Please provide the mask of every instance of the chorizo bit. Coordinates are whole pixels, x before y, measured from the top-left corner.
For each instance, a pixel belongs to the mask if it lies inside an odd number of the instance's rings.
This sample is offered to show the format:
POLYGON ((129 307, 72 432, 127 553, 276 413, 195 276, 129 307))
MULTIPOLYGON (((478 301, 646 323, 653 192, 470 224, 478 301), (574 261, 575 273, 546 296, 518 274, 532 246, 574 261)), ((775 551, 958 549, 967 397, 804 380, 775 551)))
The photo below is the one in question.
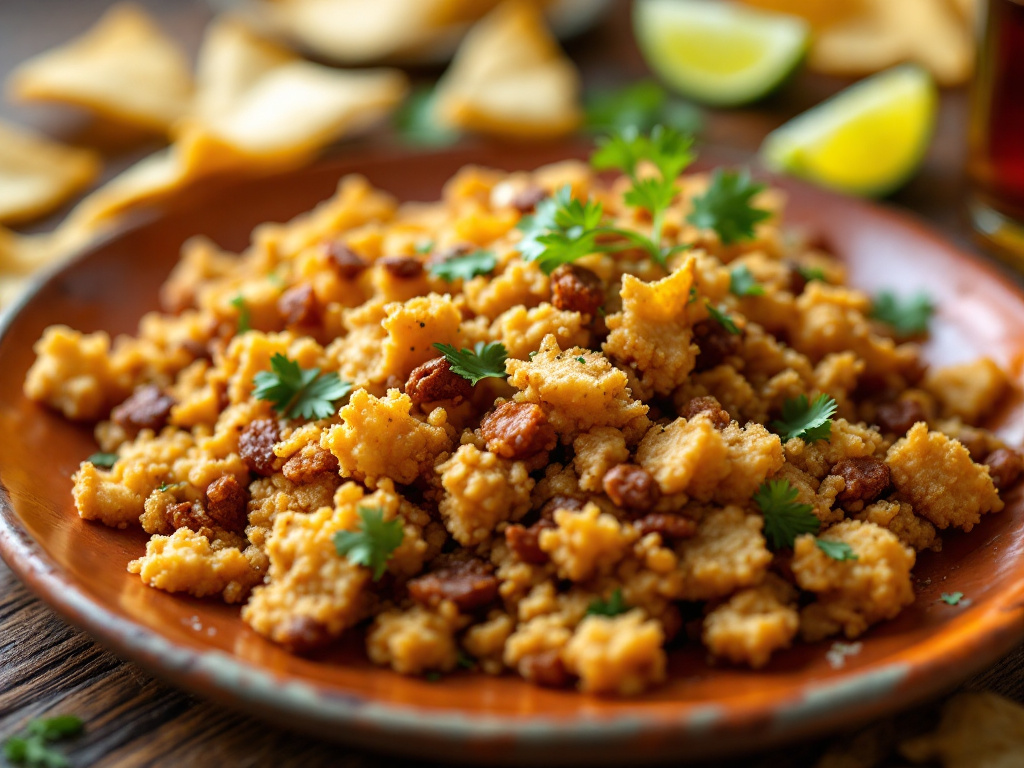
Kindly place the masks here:
POLYGON ((698 524, 693 520, 682 515, 662 513, 649 513, 633 522, 633 526, 642 537, 650 533, 659 533, 666 540, 678 540, 690 538, 696 534, 698 524))
POLYGON ((399 279, 412 279, 420 276, 424 270, 424 266, 422 262, 414 257, 400 256, 390 256, 379 259, 377 263, 389 273, 393 277, 399 279))
POLYGON ((498 596, 498 580, 493 573, 493 565, 478 559, 471 559, 464 561, 460 561, 410 580, 407 585, 410 597, 416 602, 429 607, 436 607, 442 600, 450 600, 460 611, 467 612, 484 607, 493 602, 498 596))
POLYGON ((884 433, 892 433, 899 436, 905 435, 915 423, 926 420, 926 415, 923 406, 914 399, 903 399, 879 404, 876 410, 876 420, 884 433))
POLYGON ((571 678, 562 661, 559 650, 552 649, 525 656, 518 662, 518 670, 523 677, 537 685, 550 688, 565 688, 569 683, 571 678))
POLYGON ((243 533, 247 523, 247 508, 249 497, 248 490, 241 485, 233 475, 225 475, 210 484, 206 490, 206 514, 218 526, 226 530, 238 533, 243 533))
POLYGON ((559 310, 575 311, 585 315, 594 316, 605 301, 605 287, 599 276, 587 268, 572 264, 563 264, 554 270, 551 275, 552 304, 559 310))
POLYGON ((890 471, 886 463, 878 458, 866 457, 852 457, 841 460, 832 468, 831 474, 844 478, 846 488, 836 497, 841 503, 850 503, 860 501, 867 503, 879 497, 890 486, 890 471))
POLYGON ((557 437, 553 427, 549 424, 545 413, 539 405, 531 403, 518 403, 509 401, 501 404, 481 421, 480 431, 487 443, 487 449, 493 453, 508 459, 522 459, 553 448, 557 443, 557 437))
POLYGON ((563 509, 570 511, 580 511, 586 506, 586 500, 580 497, 561 494, 554 494, 542 507, 540 511, 541 518, 545 520, 552 520, 556 510, 563 509))
POLYGON ((276 640, 291 652, 299 654, 307 653, 323 647, 330 643, 333 639, 327 627, 309 616, 296 615, 290 618, 285 624, 276 640))
POLYGON ((314 326, 320 322, 322 314, 319 302, 311 285, 307 284, 300 284, 287 289, 280 297, 277 304, 278 311, 286 326, 314 326))
POLYGON ((729 357, 737 353, 741 343, 741 336, 729 332, 723 325, 713 318, 707 318, 694 324, 692 329, 694 341, 700 350, 695 363, 694 372, 707 371, 720 365, 729 357))
POLYGON ((202 505, 197 502, 187 502, 174 503, 169 509, 169 513, 174 529, 186 528, 206 536, 210 539, 214 537, 213 527, 215 523, 207 514, 202 505))
POLYGON ((239 437, 239 454, 245 463, 252 472, 264 477, 272 475, 275 470, 274 464, 277 458, 273 449, 279 438, 279 431, 277 421, 270 419, 259 419, 248 424, 241 433, 239 437))
POLYGON ((166 394, 157 385, 147 385, 138 389, 128 398, 112 410, 111 419, 129 433, 135 433, 145 428, 157 431, 165 425, 175 402, 173 398, 166 394))
POLYGON ((505 540, 519 561, 536 565, 542 565, 548 562, 549 558, 547 553, 542 550, 539 545, 540 534, 543 530, 557 527, 550 519, 543 519, 528 527, 516 524, 508 526, 505 530, 505 540))
POLYGON ((348 280, 353 280, 368 268, 368 264, 352 250, 344 244, 338 243, 330 243, 327 247, 327 262, 341 279, 348 280))
POLYGON ((682 410, 680 415, 688 420, 702 413, 707 414, 716 428, 723 429, 731 423, 732 419, 728 412, 723 409, 716 398, 708 396, 706 397, 696 397, 689 400, 682 410))
POLYGON ((453 405, 458 405, 471 396, 473 389, 471 382, 451 370, 451 363, 443 356, 428 361, 412 370, 405 385, 405 392, 411 399, 413 403, 419 405, 441 401, 451 401, 453 405))
POLYGON ((1018 452, 1009 448, 999 448, 989 454, 982 463, 988 466, 990 474, 996 487, 1001 490, 1005 490, 1011 487, 1020 477, 1024 469, 1024 457, 1018 452))
POLYGON ((310 454, 297 454, 288 459, 282 467, 282 472, 287 479, 299 485, 309 484, 326 474, 332 474, 338 472, 340 466, 337 457, 327 449, 317 448, 310 454))
POLYGON ((652 475, 645 469, 637 465, 624 463, 617 465, 606 472, 603 479, 603 485, 605 492, 615 505, 635 512, 645 512, 655 505, 660 495, 658 486, 652 475))

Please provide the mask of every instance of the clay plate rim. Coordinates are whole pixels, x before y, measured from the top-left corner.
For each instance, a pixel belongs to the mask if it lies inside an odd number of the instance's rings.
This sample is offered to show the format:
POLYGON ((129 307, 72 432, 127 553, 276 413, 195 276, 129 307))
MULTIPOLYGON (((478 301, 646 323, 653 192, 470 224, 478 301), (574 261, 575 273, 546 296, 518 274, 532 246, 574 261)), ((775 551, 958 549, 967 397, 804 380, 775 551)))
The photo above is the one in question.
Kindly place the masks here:
MULTIPOLYGON (((265 718, 321 736, 394 752, 464 761, 485 757, 492 763, 508 764, 539 759, 556 764, 611 763, 628 755, 632 763, 672 757, 690 759, 737 753, 864 721, 929 698, 984 668, 1024 639, 1024 581, 1019 581, 965 612, 960 620, 919 645, 914 659, 831 675, 824 682, 803 686, 795 698, 757 706, 723 708, 712 703, 669 702, 649 716, 615 714, 616 700, 598 700, 602 714, 578 713, 555 716, 504 717, 381 703, 369 698, 297 681, 217 651, 203 651, 177 644, 153 630, 119 616, 90 598, 41 548, 20 523, 5 486, 0 486, 0 555, 30 589, 72 623, 170 683, 265 718)), ((838 206, 868 220, 883 219, 957 261, 963 261, 1009 290, 1024 304, 1024 293, 992 266, 968 256, 907 214, 811 188, 790 179, 771 179, 787 191, 813 195, 827 206, 838 206)), ((39 277, 30 294, 0 318, 0 342, 5 341, 21 311, 46 286, 72 265, 83 261, 129 233, 150 226, 158 217, 156 213, 139 216, 65 265, 39 277)), ((380 152, 317 166, 340 174, 380 164, 412 161, 418 153, 380 152)), ((508 166, 531 167, 558 157, 579 155, 579 147, 510 151, 508 166)), ((461 163, 483 156, 494 162, 493 155, 474 147, 438 153, 461 163)), ((733 154, 705 150, 714 163, 735 161, 733 154)), ((1019 491, 1007 506, 1022 504, 1019 491)), ((246 182, 224 182, 228 187, 246 182)))

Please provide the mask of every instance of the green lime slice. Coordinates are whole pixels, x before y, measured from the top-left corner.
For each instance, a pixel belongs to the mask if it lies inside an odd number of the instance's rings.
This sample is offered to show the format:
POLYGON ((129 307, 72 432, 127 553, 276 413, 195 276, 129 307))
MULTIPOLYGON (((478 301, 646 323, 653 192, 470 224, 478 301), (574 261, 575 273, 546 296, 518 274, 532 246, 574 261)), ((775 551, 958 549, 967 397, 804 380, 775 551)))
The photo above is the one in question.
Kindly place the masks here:
POLYGON ((767 12, 726 2, 702 0, 637 0, 634 6, 634 28, 640 48, 649 66, 668 84, 682 94, 698 101, 717 106, 735 106, 759 99, 777 88, 801 62, 808 47, 810 34, 807 22, 796 16, 767 12))
POLYGON ((862 80, 783 125, 767 136, 760 151, 766 167, 801 177, 826 187, 861 196, 883 196, 901 186, 918 168, 928 148, 936 117, 937 90, 927 70, 911 65, 901 65, 862 80))

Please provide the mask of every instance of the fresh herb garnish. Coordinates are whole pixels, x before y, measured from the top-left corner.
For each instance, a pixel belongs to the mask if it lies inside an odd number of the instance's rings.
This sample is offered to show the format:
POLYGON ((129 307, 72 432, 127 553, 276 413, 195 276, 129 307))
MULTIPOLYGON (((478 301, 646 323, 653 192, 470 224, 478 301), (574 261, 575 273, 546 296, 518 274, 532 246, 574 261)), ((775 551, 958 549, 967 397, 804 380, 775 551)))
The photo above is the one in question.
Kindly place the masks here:
POLYGON ((424 87, 415 89, 396 112, 393 119, 393 124, 398 135, 406 143, 413 146, 428 147, 440 147, 455 143, 460 136, 459 132, 442 124, 435 116, 436 93, 431 87, 424 87))
POLYGON ((613 617, 626 612, 628 608, 623 599, 621 588, 616 588, 611 594, 607 601, 597 598, 590 602, 586 611, 586 615, 592 615, 613 617))
POLYGON ((178 482, 169 484, 165 482, 160 485, 158 489, 161 492, 166 492, 180 488, 185 486, 185 482, 178 482))
POLYGON ((957 591, 952 593, 943 593, 941 596, 941 600, 948 605, 955 606, 960 603, 964 596, 962 592, 957 591))
POLYGON ((870 316, 892 327, 900 336, 908 337, 927 334, 930 319, 936 310, 932 301, 926 293, 920 291, 911 297, 901 298, 891 291, 881 291, 873 301, 870 316))
POLYGON ((795 540, 800 535, 806 533, 817 533, 820 528, 820 521, 813 513, 813 505, 795 502, 799 492, 786 479, 765 481, 753 495, 753 500, 761 510, 764 518, 764 532, 773 550, 792 548, 795 540))
POLYGON ((821 539, 820 538, 815 541, 817 547, 829 557, 835 560, 840 561, 857 560, 858 556, 854 552, 851 546, 844 542, 821 539))
POLYGON ((734 267, 730 272, 730 291, 735 295, 739 297, 763 295, 765 291, 763 286, 755 279, 749 268, 745 265, 741 264, 734 267))
POLYGON ((705 301, 706 308, 712 317, 729 333, 733 335, 740 335, 741 331, 730 316, 725 312, 713 306, 709 301, 705 301))
POLYGON ((749 172, 745 170, 738 172, 721 169, 716 169, 712 176, 708 189, 701 195, 694 197, 692 201, 693 209, 687 216, 687 221, 702 230, 714 230, 723 244, 728 245, 754 237, 756 224, 770 217, 772 212, 754 207, 750 200, 764 189, 764 185, 752 181, 749 172))
POLYGON ((272 402, 274 409, 290 418, 320 419, 329 417, 335 413, 335 403, 344 398, 351 392, 353 385, 340 379, 337 373, 321 373, 319 368, 305 370, 284 355, 277 352, 271 359, 271 371, 258 372, 254 378, 254 397, 272 402))
POLYGON ((88 457, 87 461, 95 466, 108 469, 114 466, 118 459, 118 455, 114 453, 96 452, 88 457))
POLYGON ((814 281, 827 282, 824 270, 820 267, 797 265, 796 270, 806 282, 810 282, 814 281))
POLYGON ((576 359, 578 363, 582 364, 586 364, 587 362, 586 358, 582 356, 578 356, 576 359))
POLYGON ((591 91, 585 95, 586 128, 592 132, 601 133, 631 129, 647 133, 658 124, 668 125, 685 133, 696 134, 700 128, 701 118, 699 110, 691 105, 671 98, 659 84, 652 80, 643 80, 620 88, 591 91))
POLYGON ((432 264, 429 269, 431 274, 448 282, 452 282, 456 280, 468 280, 476 276, 490 273, 497 265, 497 258, 492 251, 480 250, 464 256, 455 257, 432 264))
POLYGON ((507 356, 507 351, 503 344, 496 342, 487 343, 477 342, 473 350, 467 349, 458 350, 452 345, 434 343, 433 347, 441 352, 449 362, 452 371, 458 375, 470 381, 474 385, 484 378, 506 378, 505 363, 507 356))
POLYGON ((534 214, 521 219, 516 227, 524 234, 518 244, 518 248, 524 260, 537 262, 542 271, 549 274, 560 265, 569 263, 598 250, 597 237, 600 232, 598 228, 603 216, 602 205, 591 201, 582 202, 571 197, 571 187, 565 186, 556 191, 554 195, 537 203, 534 214))
POLYGON ((477 668, 477 663, 475 659, 463 650, 459 649, 457 652, 457 666, 464 669, 472 670, 477 668))
POLYGON ((832 417, 837 409, 837 402, 826 393, 821 393, 811 401, 803 394, 785 401, 782 408, 782 418, 771 423, 772 428, 785 440, 800 438, 809 443, 820 440, 829 441, 831 435, 832 417))
POLYGON ((361 526, 355 531, 339 531, 335 533, 333 541, 338 555, 346 558, 351 562, 371 569, 373 581, 378 581, 384 574, 388 561, 392 554, 401 544, 404 538, 402 519, 396 518, 384 523, 383 508, 359 507, 358 512, 361 519, 361 526))
POLYGON ((241 335, 251 330, 251 314, 243 296, 240 294, 231 300, 230 304, 238 310, 237 321, 237 334, 241 335))
POLYGON ((414 249, 416 253, 421 254, 428 254, 433 250, 434 246, 434 242, 431 240, 426 240, 416 245, 414 249))
POLYGON ((84 728, 84 723, 79 717, 72 715, 62 715, 51 718, 36 719, 29 722, 25 730, 25 735, 12 737, 6 740, 3 745, 4 754, 7 760, 13 763, 29 766, 33 768, 66 768, 69 764, 67 757, 49 745, 54 742, 60 741, 80 734, 84 728))

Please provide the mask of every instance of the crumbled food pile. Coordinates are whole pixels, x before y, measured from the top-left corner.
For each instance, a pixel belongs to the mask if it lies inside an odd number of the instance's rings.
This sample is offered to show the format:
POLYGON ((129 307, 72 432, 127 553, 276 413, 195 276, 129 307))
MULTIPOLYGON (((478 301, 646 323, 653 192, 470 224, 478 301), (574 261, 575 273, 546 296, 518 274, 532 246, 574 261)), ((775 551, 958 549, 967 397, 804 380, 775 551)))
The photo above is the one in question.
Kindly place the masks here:
POLYGON ((1007 375, 989 359, 929 371, 909 337, 920 336, 933 309, 927 298, 871 297, 844 285, 844 266, 819 248, 784 238, 779 226, 782 196, 736 171, 687 174, 691 140, 668 129, 647 136, 628 133, 603 141, 589 165, 572 161, 512 174, 468 166, 448 182, 439 203, 400 204, 358 176, 343 178, 336 196, 289 223, 262 225, 239 257, 193 239, 162 290, 163 311, 143 316, 136 338, 50 327, 38 343, 24 391, 72 419, 95 422, 100 452, 83 462, 74 479, 74 501, 82 518, 121 528, 140 525, 152 538, 129 569, 151 587, 242 604, 241 617, 258 633, 299 653, 332 643, 347 631, 364 628, 369 659, 407 675, 434 675, 469 666, 491 675, 511 671, 539 685, 630 696, 665 681, 667 645, 701 641, 712 658, 757 668, 797 640, 852 639, 914 602, 911 573, 919 550, 939 550, 949 528, 967 532, 987 513, 1002 510, 1000 495, 1022 473, 1021 455, 978 425, 1011 386, 1007 375))

